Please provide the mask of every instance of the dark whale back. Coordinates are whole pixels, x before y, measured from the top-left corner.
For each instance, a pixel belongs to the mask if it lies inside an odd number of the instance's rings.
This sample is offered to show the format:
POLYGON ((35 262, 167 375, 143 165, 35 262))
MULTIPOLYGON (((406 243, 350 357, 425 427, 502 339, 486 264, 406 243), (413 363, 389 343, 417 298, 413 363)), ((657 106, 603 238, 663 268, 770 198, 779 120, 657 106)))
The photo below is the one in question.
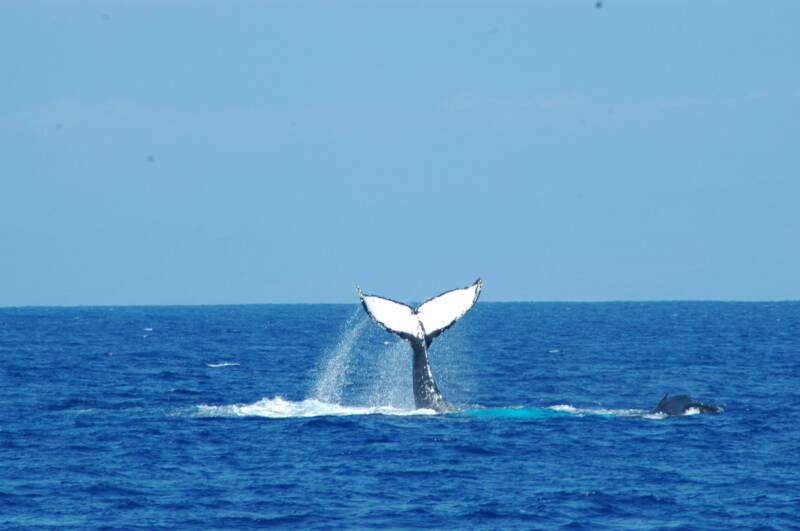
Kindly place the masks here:
POLYGON ((702 413, 717 413, 721 410, 715 406, 701 403, 696 401, 689 395, 681 395, 669 396, 669 394, 665 394, 656 407, 653 412, 656 413, 662 413, 668 415, 685 415, 689 409, 696 409, 702 413))

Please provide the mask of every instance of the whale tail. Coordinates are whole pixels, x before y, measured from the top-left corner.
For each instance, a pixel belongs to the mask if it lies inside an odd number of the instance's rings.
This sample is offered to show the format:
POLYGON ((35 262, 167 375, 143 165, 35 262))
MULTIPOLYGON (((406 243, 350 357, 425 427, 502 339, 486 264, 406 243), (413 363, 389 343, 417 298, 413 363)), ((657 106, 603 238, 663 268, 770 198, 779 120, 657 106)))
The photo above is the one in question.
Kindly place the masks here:
POLYGON ((368 314, 383 328, 407 340, 417 339, 422 340, 429 346, 432 340, 451 326, 468 312, 477 301, 482 287, 482 280, 479 278, 470 286, 445 292, 424 302, 415 309, 403 303, 382 297, 364 294, 359 287, 357 290, 363 306, 368 314))
POLYGON ((357 290, 362 304, 368 314, 383 328, 410 342, 413 352, 413 368, 412 375, 416 408, 429 408, 438 411, 452 411, 457 410, 444 399, 436 384, 428 361, 427 350, 432 340, 466 314, 478 299, 483 282, 479 279, 470 286, 446 292, 424 302, 415 309, 403 303, 377 296, 364 294, 359 287, 357 290))

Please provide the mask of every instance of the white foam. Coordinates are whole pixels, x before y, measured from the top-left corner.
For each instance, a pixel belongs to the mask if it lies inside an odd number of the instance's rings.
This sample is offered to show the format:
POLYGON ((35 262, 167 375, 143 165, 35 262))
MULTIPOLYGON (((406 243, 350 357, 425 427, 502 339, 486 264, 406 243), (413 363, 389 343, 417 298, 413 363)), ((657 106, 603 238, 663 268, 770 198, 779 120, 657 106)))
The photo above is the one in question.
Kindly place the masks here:
POLYGON ((251 404, 215 405, 197 405, 195 415, 201 417, 255 417, 278 418, 302 418, 328 416, 375 415, 373 414, 400 416, 425 415, 435 415, 436 411, 429 409, 402 409, 389 406, 368 407, 362 406, 346 406, 324 402, 314 399, 308 399, 300 401, 291 401, 278 396, 272 398, 264 398, 251 404))
MULTIPOLYGON (((616 409, 594 408, 577 408, 571 405, 563 404, 548 406, 550 410, 566 413, 573 414, 577 416, 596 415, 623 417, 638 417, 650 420, 662 420, 670 416, 665 413, 639 409, 616 409)), ((688 408, 681 416, 693 416, 701 413, 700 409, 696 408, 688 408)))
POLYGON ((142 331, 149 332, 153 331, 153 328, 149 327, 147 327, 142 329, 144 330, 142 331))
POLYGON ((220 362, 218 363, 209 363, 205 365, 210 368, 218 368, 232 366, 238 366, 241 364, 237 362, 220 362))

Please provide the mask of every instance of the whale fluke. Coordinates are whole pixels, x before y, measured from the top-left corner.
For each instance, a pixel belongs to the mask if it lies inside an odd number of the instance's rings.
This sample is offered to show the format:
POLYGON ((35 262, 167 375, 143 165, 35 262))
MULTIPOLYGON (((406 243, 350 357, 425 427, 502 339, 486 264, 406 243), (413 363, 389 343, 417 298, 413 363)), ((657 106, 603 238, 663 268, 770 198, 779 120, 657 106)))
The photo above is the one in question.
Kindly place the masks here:
POLYGON ((413 374, 415 404, 417 408, 430 408, 439 411, 450 411, 456 409, 443 398, 436 385, 428 361, 427 350, 433 339, 450 327, 468 312, 477 301, 482 287, 481 278, 468 287, 448 291, 426 301, 415 309, 406 304, 382 297, 366 294, 358 287, 357 291, 363 306, 370 317, 386 330, 410 342, 414 353, 413 374))
POLYGON ((357 288, 361 302, 368 315, 382 327, 406 340, 419 339, 424 339, 425 335, 420 322, 413 309, 408 305, 389 299, 373 295, 364 294, 361 289, 357 288))
POLYGON ((426 301, 415 309, 403 303, 379 296, 364 294, 361 289, 357 288, 362 304, 369 315, 380 325, 387 330, 405 339, 413 338, 425 339, 428 343, 466 314, 477 301, 482 287, 482 280, 478 279, 475 283, 467 287, 448 291, 426 301))
POLYGON ((432 340, 454 324, 469 311, 478 300, 482 286, 482 281, 479 277, 471 286, 446 292, 426 301, 417 308, 416 313, 424 329, 428 346, 432 340))

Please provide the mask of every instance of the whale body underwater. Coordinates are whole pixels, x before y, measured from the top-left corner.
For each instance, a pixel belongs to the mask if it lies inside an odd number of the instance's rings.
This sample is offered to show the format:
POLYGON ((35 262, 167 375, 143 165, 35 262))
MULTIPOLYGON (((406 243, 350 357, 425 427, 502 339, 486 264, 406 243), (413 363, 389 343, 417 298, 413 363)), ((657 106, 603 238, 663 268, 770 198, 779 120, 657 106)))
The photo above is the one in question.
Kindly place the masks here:
MULTIPOLYGON (((456 412, 460 410, 448 402, 443 396, 435 382, 428 359, 428 349, 435 338, 452 326, 470 310, 478 300, 483 284, 479 277, 472 285, 462 288, 450 290, 425 301, 416 308, 394 300, 374 295, 365 294, 360 288, 356 288, 362 305, 369 316, 383 328, 409 342, 413 352, 412 378, 415 407, 419 409, 432 409, 438 412, 456 412)), ((674 416, 696 413, 717 413, 722 410, 715 406, 698 402, 687 395, 670 396, 666 393, 652 413, 674 416)))

